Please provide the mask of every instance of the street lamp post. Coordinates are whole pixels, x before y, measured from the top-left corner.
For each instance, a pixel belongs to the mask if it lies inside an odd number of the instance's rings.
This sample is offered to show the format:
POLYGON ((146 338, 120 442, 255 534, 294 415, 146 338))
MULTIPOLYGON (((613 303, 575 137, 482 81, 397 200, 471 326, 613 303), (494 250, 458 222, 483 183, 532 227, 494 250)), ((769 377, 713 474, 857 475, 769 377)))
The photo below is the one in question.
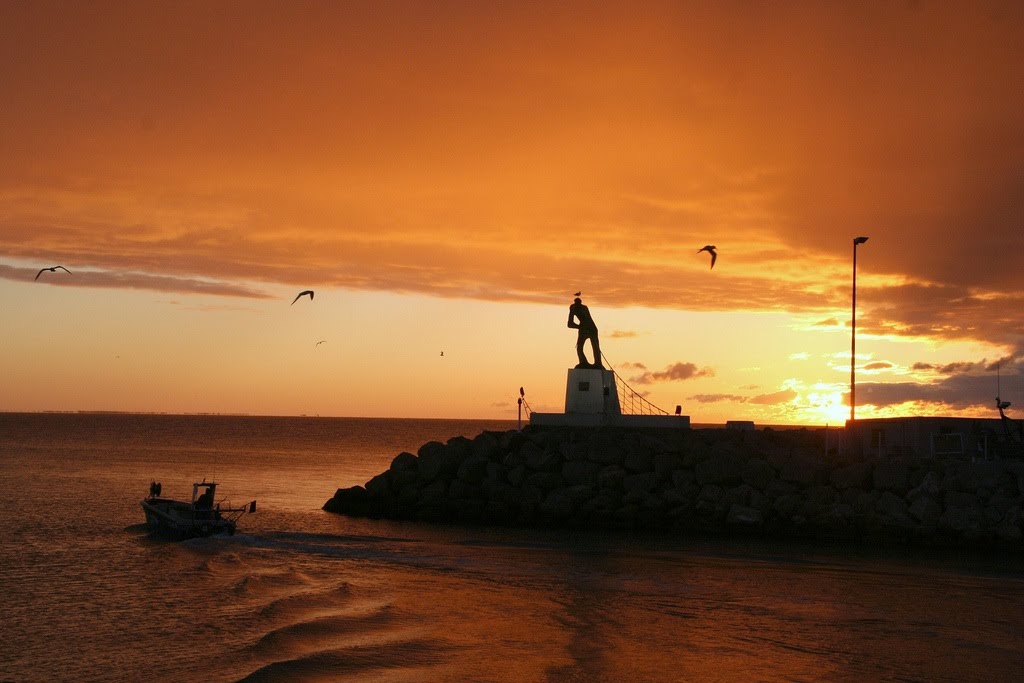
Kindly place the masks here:
POLYGON ((868 237, 862 236, 853 239, 853 263, 852 286, 852 304, 851 327, 851 360, 850 383, 850 421, 855 420, 855 366, 856 358, 855 354, 856 344, 856 286, 857 264, 857 246, 868 241, 868 237))

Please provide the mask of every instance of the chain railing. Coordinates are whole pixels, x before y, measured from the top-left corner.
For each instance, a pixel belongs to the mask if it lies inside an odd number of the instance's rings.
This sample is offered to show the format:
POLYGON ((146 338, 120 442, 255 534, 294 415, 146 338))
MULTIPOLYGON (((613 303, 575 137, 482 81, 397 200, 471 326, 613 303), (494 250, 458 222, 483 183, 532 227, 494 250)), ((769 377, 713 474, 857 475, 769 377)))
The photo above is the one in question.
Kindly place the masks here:
POLYGON ((613 373, 619 398, 620 410, 622 414, 637 415, 669 415, 669 413, 651 402, 627 384, 623 378, 617 373, 606 355, 601 353, 606 365, 613 373))

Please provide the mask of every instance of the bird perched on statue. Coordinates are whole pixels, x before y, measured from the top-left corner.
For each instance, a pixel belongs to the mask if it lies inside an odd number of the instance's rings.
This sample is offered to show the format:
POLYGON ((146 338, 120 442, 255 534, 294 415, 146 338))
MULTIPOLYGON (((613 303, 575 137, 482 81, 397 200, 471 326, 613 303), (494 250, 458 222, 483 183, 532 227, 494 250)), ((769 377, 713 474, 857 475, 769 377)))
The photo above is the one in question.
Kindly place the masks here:
POLYGON ((712 270, 717 259, 716 246, 712 245, 707 245, 699 249, 697 253, 705 251, 709 252, 711 256, 711 262, 710 266, 712 270))
POLYGON ((314 296, 314 290, 304 290, 298 294, 292 302, 291 305, 293 305, 297 300, 303 296, 308 295, 311 301, 313 300, 314 296))

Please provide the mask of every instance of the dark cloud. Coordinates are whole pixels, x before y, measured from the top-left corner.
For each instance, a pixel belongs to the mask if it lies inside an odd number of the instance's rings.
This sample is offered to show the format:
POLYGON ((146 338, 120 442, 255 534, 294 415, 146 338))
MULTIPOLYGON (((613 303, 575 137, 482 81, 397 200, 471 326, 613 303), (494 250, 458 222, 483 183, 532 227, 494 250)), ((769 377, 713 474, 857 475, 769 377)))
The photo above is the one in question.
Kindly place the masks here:
POLYGON ((663 381, 682 381, 697 378, 714 376, 714 370, 709 367, 699 368, 696 364, 688 362, 677 362, 661 371, 647 372, 631 378, 630 381, 637 384, 648 384, 663 381))
POLYGON ((940 365, 922 362, 917 362, 912 365, 911 369, 917 371, 932 371, 941 374, 949 375, 954 374, 959 374, 986 368, 986 362, 983 360, 979 362, 959 361, 940 365))
POLYGON ((689 396, 688 399, 696 402, 705 404, 709 403, 730 402, 742 403, 746 401, 746 397, 734 394, 718 393, 714 394, 700 394, 689 396))
MULTIPOLYGON (((974 372, 954 374, 931 383, 897 382, 888 383, 876 382, 857 382, 857 404, 886 407, 909 403, 924 403, 944 406, 955 409, 993 409, 997 388, 997 380, 994 371, 986 371, 978 364, 974 372)), ((1018 361, 1001 367, 1001 398, 1012 401, 1019 405, 1024 405, 1024 364, 1018 361)))
POLYGON ((816 326, 829 327, 834 327, 840 325, 840 321, 835 317, 821 320, 813 324, 816 326))
POLYGON ((634 331, 620 330, 615 330, 610 333, 609 337, 613 339, 634 338, 639 336, 639 333, 634 331))
POLYGON ((785 389, 776 392, 761 394, 747 399, 747 403, 762 405, 775 405, 789 402, 796 398, 798 394, 795 390, 789 389, 785 389))
POLYGON ((863 366, 863 370, 878 370, 889 369, 895 366, 891 363, 886 361, 873 361, 875 362, 870 362, 863 366))
POLYGON ((647 370, 647 366, 642 363, 638 362, 625 362, 619 366, 620 369, 629 370, 629 369, 636 370, 647 370))

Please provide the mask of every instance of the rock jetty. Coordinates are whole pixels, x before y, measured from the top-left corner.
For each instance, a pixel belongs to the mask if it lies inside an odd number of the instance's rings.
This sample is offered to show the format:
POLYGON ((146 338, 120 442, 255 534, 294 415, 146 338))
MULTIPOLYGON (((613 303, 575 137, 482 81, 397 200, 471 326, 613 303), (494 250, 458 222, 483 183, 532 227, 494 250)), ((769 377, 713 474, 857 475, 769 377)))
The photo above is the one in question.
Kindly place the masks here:
POLYGON ((527 428, 522 431, 484 432, 472 439, 461 437, 423 444, 417 454, 399 453, 388 469, 362 485, 339 489, 322 509, 352 516, 494 525, 670 529, 714 533, 744 533, 771 537, 793 536, 939 545, 1023 548, 1024 498, 1024 461, 1010 460, 973 462, 962 459, 882 460, 825 452, 824 430, 763 430, 747 432, 718 429, 642 431, 610 428, 527 428))

